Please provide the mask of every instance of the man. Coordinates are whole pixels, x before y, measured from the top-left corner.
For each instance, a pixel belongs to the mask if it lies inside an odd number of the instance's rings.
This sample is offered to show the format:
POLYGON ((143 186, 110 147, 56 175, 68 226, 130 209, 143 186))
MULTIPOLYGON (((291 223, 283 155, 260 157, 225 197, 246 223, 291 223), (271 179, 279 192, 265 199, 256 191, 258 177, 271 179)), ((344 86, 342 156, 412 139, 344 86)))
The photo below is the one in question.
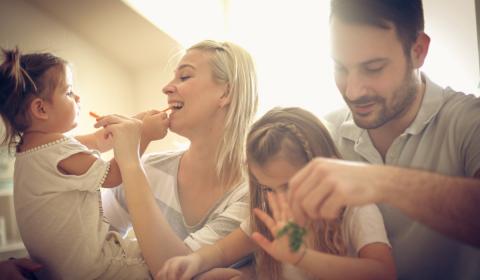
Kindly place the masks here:
POLYGON ((424 32, 423 10, 421 0, 331 0, 331 13, 332 56, 334 60, 336 84, 349 108, 328 115, 334 139, 343 157, 348 160, 374 164, 370 165, 337 160, 315 159, 296 175, 290 182, 289 201, 296 219, 336 217, 342 207, 378 203, 382 211, 394 254, 400 279, 480 279, 480 250, 472 246, 480 247, 480 155, 480 98, 441 88, 419 71, 428 52, 430 38, 424 32))

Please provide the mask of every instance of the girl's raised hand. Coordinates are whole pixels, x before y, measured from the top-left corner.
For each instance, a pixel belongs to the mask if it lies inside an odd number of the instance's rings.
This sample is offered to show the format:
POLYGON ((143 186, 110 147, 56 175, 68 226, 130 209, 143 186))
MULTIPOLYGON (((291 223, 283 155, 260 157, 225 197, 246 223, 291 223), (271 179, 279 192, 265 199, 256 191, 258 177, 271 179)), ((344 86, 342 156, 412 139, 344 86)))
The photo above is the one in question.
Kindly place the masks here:
POLYGON ((104 132, 107 138, 108 138, 112 141, 114 150, 114 156, 120 167, 125 164, 139 161, 139 145, 142 126, 142 122, 136 119, 118 115, 108 115, 97 119, 96 127, 104 127, 104 132))
POLYGON ((157 274, 155 278, 157 280, 189 280, 193 278, 197 274, 200 272, 201 258, 194 253, 186 256, 180 256, 171 258, 165 262, 163 266, 157 274))
POLYGON ((252 235, 252 239, 263 249, 276 260, 285 263, 296 264, 303 256, 305 248, 302 244, 300 250, 293 252, 290 246, 288 233, 278 237, 277 236, 278 232, 286 226, 288 222, 293 220, 287 201, 285 193, 268 193, 268 201, 270 208, 272 211, 273 218, 263 211, 259 209, 254 209, 255 214, 267 227, 274 238, 273 242, 269 240, 264 236, 256 231, 252 235))

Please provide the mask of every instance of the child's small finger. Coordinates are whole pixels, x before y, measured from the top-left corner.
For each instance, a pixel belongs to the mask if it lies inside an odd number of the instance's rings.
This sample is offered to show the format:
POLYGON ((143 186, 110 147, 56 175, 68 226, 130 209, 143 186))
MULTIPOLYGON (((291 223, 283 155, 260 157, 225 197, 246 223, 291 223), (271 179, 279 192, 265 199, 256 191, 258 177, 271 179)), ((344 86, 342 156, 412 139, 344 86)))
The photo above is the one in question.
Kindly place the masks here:
POLYGON ((108 116, 103 116, 99 118, 95 124, 96 129, 97 128, 101 127, 105 127, 109 125, 116 124, 120 123, 121 122, 123 118, 121 116, 115 115, 106 115, 108 116))
POLYGON ((254 232, 251 237, 258 245, 270 255, 272 255, 273 251, 272 246, 273 246, 271 241, 270 241, 261 234, 257 232, 254 232))
POLYGON ((287 221, 292 219, 292 217, 289 205, 288 204, 287 198, 285 193, 282 192, 277 195, 277 199, 279 203, 281 211, 281 217, 283 221, 287 221))
POLYGON ((275 221, 279 222, 281 218, 280 215, 280 211, 278 203, 277 204, 276 194, 272 192, 268 192, 270 193, 267 193, 267 198, 269 205, 270 208, 272 212, 273 217, 275 221))
POLYGON ((273 235, 276 235, 276 223, 268 214, 257 208, 255 208, 254 211, 255 215, 263 222, 273 235))

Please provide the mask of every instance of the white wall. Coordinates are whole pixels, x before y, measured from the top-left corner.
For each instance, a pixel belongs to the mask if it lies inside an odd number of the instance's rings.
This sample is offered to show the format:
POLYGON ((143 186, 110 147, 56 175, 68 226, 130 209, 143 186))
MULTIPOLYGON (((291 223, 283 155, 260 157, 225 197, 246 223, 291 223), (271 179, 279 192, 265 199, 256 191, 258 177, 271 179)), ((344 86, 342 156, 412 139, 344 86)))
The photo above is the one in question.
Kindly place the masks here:
POLYGON ((474 0, 423 0, 426 26, 425 31, 432 38, 429 54, 423 69, 434 81, 444 86, 450 86, 455 89, 480 96, 480 90, 478 87, 480 83, 479 57, 477 43, 477 36, 474 0))
POLYGON ((17 46, 24 52, 42 51, 51 52, 66 59, 73 64, 74 78, 74 88, 81 97, 82 110, 78 129, 74 132, 83 133, 92 131, 93 120, 88 115, 88 111, 92 110, 101 114, 116 112, 125 114, 135 112, 136 108, 132 107, 133 80, 130 73, 115 62, 111 60, 90 44, 75 33, 39 10, 22 0, 0 0, 0 46, 4 48, 10 48, 17 46))
MULTIPOLYGON (((301 106, 321 116, 345 104, 334 83, 333 70, 330 55, 329 28, 329 1, 300 0, 294 1, 256 0, 230 0, 228 15, 229 32, 227 38, 249 49, 257 61, 260 86, 260 114, 275 106, 301 106)), ((426 31, 432 38, 430 51, 422 70, 434 81, 443 86, 450 86, 457 90, 480 95, 479 85, 480 80, 474 0, 424 0, 426 31)))

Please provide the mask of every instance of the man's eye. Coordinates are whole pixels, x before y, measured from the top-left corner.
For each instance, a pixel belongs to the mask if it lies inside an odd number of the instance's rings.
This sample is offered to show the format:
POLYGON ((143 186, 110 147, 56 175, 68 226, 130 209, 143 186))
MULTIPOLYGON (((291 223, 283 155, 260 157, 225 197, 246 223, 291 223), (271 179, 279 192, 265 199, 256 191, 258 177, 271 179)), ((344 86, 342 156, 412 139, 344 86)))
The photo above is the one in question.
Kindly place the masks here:
POLYGON ((69 91, 65 94, 68 96, 73 96, 74 95, 73 91, 69 91))
POLYGON ((181 76, 180 79, 181 81, 185 81, 189 79, 191 76, 181 76))
POLYGON ((371 64, 365 65, 363 69, 364 69, 365 72, 370 73, 376 73, 380 72, 384 69, 386 64, 384 63, 373 63, 371 64))
POLYGON ((380 67, 374 67, 366 68, 366 71, 370 73, 376 73, 381 71, 381 69, 382 71, 384 67, 382 66, 380 67))

